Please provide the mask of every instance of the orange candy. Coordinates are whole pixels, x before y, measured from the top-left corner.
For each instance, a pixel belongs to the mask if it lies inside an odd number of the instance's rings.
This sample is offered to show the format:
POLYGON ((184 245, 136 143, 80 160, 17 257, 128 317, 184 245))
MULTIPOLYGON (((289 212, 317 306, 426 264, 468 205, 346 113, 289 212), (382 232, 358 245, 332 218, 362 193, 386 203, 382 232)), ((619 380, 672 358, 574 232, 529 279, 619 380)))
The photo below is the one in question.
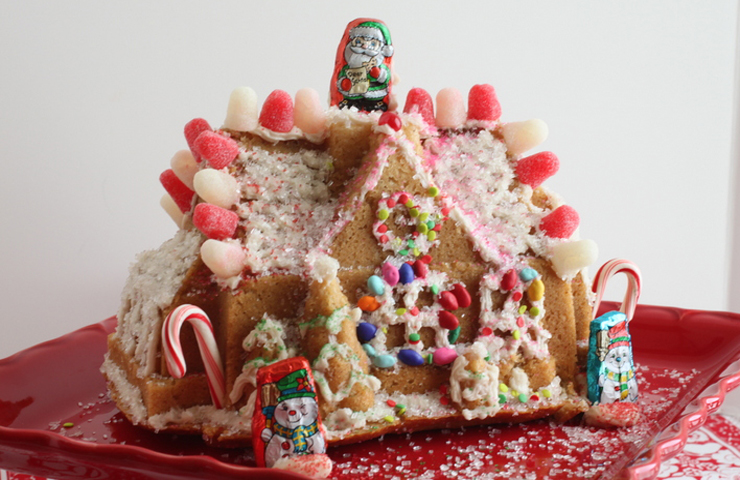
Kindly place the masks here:
POLYGON ((380 307, 380 303, 376 299, 375 297, 371 296, 364 296, 358 300, 357 306, 363 311, 368 312, 372 312, 376 310, 380 307))

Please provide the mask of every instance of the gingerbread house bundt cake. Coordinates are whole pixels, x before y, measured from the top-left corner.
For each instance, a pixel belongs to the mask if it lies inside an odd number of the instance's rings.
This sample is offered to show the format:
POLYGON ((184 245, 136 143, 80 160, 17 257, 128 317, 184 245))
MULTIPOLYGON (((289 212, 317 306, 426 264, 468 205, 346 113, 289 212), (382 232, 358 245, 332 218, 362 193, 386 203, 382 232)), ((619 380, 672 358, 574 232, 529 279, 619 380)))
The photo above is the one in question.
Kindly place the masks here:
MULTIPOLYGON (((563 421, 588 408, 578 379, 583 374, 592 314, 584 268, 596 259, 594 242, 577 239, 578 214, 542 184, 558 170, 558 158, 550 152, 532 152, 548 134, 542 121, 502 122, 500 105, 491 85, 475 85, 466 100, 454 89, 441 90, 434 101, 423 89, 411 89, 401 110, 392 97, 392 46, 388 32, 367 20, 345 38, 348 44, 364 42, 382 57, 361 63, 340 47, 329 109, 321 107, 316 91, 300 90, 295 97, 276 89, 259 108, 254 91, 246 87, 233 91, 223 127, 214 130, 201 118, 184 126, 188 149, 177 153, 160 179, 167 192, 161 203, 181 228, 157 250, 141 253, 132 266, 103 368, 112 397, 131 422, 151 430, 201 434, 213 444, 238 445, 250 443, 260 368, 291 357, 306 357, 315 380, 316 397, 329 445, 356 442, 389 433, 480 424, 526 421, 551 416, 563 421)), ((301 389, 299 378, 290 387, 301 389)))

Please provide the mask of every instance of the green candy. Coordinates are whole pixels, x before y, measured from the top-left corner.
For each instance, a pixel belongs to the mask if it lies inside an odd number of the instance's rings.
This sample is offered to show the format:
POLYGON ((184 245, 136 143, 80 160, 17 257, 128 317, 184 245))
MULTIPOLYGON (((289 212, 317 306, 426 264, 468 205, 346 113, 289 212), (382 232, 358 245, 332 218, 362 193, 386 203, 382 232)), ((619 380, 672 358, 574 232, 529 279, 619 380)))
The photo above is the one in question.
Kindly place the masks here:
POLYGON ((458 339, 460 334, 461 327, 459 326, 453 330, 450 330, 448 334, 448 340, 450 344, 454 344, 458 339))

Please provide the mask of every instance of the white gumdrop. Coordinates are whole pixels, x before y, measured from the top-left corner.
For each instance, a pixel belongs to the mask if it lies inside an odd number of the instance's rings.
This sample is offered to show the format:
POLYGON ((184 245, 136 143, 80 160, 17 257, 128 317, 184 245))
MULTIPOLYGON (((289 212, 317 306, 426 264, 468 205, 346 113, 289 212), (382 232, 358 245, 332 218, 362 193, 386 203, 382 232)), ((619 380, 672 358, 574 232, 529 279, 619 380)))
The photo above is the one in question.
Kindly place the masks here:
POLYGON ((244 261, 246 256, 242 249, 239 245, 232 243, 228 243, 212 239, 208 239, 202 244, 200 252, 204 264, 217 276, 224 279, 232 277, 241 273, 244 268, 244 261))
POLYGON ((255 129, 258 124, 259 107, 256 93, 251 87, 239 87, 232 91, 229 101, 226 118, 223 127, 227 129, 238 131, 250 131, 255 129))
POLYGON ((462 126, 465 121, 467 116, 465 108, 465 102, 462 95, 458 89, 451 88, 445 88, 439 91, 436 97, 436 126, 440 128, 456 128, 462 126))
POLYGON ((562 278, 569 278, 584 268, 594 263, 598 256, 598 246, 594 241, 587 239, 561 243, 553 247, 551 262, 557 275, 562 278))
POLYGON ((196 173, 193 180, 194 189, 198 196, 208 203, 227 209, 234 205, 238 201, 240 196, 238 186, 236 179, 229 174, 218 170, 207 168, 196 173))
POLYGON ((173 156, 170 163, 171 167, 175 174, 188 188, 193 189, 193 178, 198 171, 200 167, 196 161, 191 151, 189 150, 180 150, 173 156))
POLYGON ((182 227, 184 215, 178 206, 169 194, 164 194, 160 201, 161 206, 177 225, 180 229, 182 227))
POLYGON ((309 88, 305 88, 298 91, 295 96, 294 123, 299 129, 308 134, 320 134, 326 129, 326 113, 322 107, 319 95, 314 89, 309 88))
POLYGON ((541 144, 548 137, 548 129, 547 125, 544 121, 537 119, 533 119, 525 121, 505 123, 501 128, 501 132, 504 138, 508 151, 514 155, 519 155, 541 144))

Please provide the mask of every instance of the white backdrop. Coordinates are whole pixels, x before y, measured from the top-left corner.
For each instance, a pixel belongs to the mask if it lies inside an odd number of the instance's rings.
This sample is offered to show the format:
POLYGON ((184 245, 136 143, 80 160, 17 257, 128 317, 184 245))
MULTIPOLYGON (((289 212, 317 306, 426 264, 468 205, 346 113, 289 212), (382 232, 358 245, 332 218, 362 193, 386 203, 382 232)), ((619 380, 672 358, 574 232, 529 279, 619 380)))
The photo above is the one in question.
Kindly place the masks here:
MULTIPOLYGON (((276 87, 292 93, 305 86, 327 93, 336 47, 347 22, 360 16, 379 17, 389 25, 396 49, 394 61, 402 82, 395 88, 402 101, 410 88, 421 86, 433 94, 450 85, 465 93, 476 82, 495 85, 506 122, 539 117, 549 123, 550 137, 540 148, 554 151, 561 160, 561 172, 546 183, 581 213, 581 237, 594 239, 600 246, 599 264, 614 256, 630 258, 641 266, 645 277, 643 303, 715 310, 727 310, 731 224, 731 155, 737 12, 736 0, 613 2, 569 1, 552 2, 498 1, 461 2, 456 10, 450 2, 341 2, 312 5, 307 2, 104 2, 92 1, 3 2, 0 8, 0 147, 4 167, 0 177, 0 297, 3 307, 0 358, 115 314, 128 266, 138 251, 155 247, 175 233, 175 225, 157 204, 163 192, 157 178, 176 151, 186 147, 181 128, 193 117, 203 117, 216 127, 223 121, 230 92, 237 86, 252 86, 262 100, 276 87)), ((611 298, 620 299, 623 286, 617 284, 611 298)))

